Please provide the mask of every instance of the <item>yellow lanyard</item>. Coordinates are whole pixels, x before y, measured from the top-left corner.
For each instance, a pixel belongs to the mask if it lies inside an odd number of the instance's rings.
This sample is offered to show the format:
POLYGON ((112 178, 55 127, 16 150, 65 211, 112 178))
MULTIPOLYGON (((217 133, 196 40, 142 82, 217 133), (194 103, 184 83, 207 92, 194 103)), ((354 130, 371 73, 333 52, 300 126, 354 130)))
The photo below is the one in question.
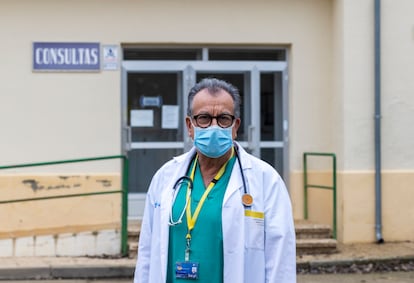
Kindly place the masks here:
MULTIPOLYGON (((188 232, 186 236, 187 240, 191 238, 191 232, 193 229, 196 223, 198 216, 205 201, 208 195, 213 188, 217 181, 221 178, 225 171, 226 167, 227 164, 234 154, 234 148, 232 148, 232 152, 231 157, 227 161, 220 169, 203 194, 195 210, 194 215, 191 215, 191 201, 190 199, 186 208, 186 212, 188 232)), ((192 168, 190 177, 192 181, 194 180, 196 163, 197 163, 197 156, 194 163, 193 168, 192 168)), ((189 188, 187 188, 187 197, 188 199, 190 195, 189 188)))

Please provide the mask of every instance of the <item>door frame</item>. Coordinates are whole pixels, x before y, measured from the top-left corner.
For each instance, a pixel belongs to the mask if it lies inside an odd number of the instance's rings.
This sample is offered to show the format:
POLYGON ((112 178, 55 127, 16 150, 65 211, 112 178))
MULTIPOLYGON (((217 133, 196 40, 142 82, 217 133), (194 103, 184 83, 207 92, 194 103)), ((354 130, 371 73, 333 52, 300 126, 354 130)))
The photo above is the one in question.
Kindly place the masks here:
MULTIPOLYGON (((248 74, 248 81, 245 87, 248 96, 248 101, 243 101, 250 103, 250 121, 245 121, 245 125, 248 125, 248 141, 238 141, 243 147, 248 149, 255 156, 260 157, 260 148, 283 148, 283 172, 279 172, 283 176, 288 188, 289 158, 289 147, 288 132, 289 128, 288 97, 288 67, 287 62, 282 61, 176 61, 144 60, 146 61, 123 61, 121 65, 121 150, 126 155, 130 149, 159 148, 183 148, 186 153, 192 146, 192 142, 185 130, 185 121, 180 121, 183 125, 183 137, 182 141, 174 142, 130 142, 131 134, 127 119, 128 116, 127 109, 128 94, 127 83, 129 73, 155 73, 172 72, 181 73, 181 77, 182 99, 183 103, 181 111, 183 111, 183 117, 185 117, 188 103, 187 95, 192 86, 196 83, 196 74, 206 72, 248 74), (283 140, 275 141, 260 141, 260 74, 282 72, 282 104, 283 140)), ((128 197, 132 206, 137 200, 141 206, 145 199, 145 194, 137 193, 130 193, 128 197)))

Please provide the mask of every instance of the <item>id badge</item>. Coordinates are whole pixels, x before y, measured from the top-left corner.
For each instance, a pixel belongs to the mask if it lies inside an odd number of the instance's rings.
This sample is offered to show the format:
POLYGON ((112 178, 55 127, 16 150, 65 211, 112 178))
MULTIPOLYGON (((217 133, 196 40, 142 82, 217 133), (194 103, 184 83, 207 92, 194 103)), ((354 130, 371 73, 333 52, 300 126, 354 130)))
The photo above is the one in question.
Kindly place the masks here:
POLYGON ((198 279, 199 272, 198 274, 199 263, 193 262, 176 262, 176 267, 175 271, 177 280, 178 279, 185 279, 194 280, 198 279))

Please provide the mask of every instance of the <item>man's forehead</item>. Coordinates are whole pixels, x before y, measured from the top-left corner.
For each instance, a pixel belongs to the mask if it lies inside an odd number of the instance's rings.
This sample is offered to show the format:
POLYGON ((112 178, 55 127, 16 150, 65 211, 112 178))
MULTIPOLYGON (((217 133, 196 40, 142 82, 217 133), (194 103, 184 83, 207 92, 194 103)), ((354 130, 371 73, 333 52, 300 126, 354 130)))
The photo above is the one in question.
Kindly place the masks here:
POLYGON ((227 95, 231 97, 230 92, 229 94, 226 90, 219 88, 213 89, 206 88, 202 89, 194 95, 196 96, 194 97, 207 95, 212 96, 218 96, 227 95))

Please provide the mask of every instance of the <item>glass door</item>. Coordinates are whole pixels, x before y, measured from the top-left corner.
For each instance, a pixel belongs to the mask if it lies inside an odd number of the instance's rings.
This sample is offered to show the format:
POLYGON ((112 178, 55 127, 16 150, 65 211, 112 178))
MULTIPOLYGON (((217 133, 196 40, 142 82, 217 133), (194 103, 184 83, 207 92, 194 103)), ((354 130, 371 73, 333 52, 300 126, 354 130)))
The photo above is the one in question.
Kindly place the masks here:
POLYGON ((141 72, 128 74, 128 90, 127 115, 127 121, 130 149, 128 153, 130 162, 131 171, 129 175, 129 185, 131 193, 146 193, 150 181, 146 176, 152 176, 158 168, 173 156, 183 153, 183 123, 181 75, 179 72, 171 73, 149 73, 141 72))
POLYGON ((145 201, 145 196, 152 177, 159 168, 172 157, 183 153, 185 147, 184 143, 185 127, 184 119, 185 111, 184 93, 188 91, 184 83, 183 66, 172 64, 149 64, 133 62, 123 62, 122 73, 122 149, 129 159, 129 209, 128 216, 133 219, 142 217, 145 201))

